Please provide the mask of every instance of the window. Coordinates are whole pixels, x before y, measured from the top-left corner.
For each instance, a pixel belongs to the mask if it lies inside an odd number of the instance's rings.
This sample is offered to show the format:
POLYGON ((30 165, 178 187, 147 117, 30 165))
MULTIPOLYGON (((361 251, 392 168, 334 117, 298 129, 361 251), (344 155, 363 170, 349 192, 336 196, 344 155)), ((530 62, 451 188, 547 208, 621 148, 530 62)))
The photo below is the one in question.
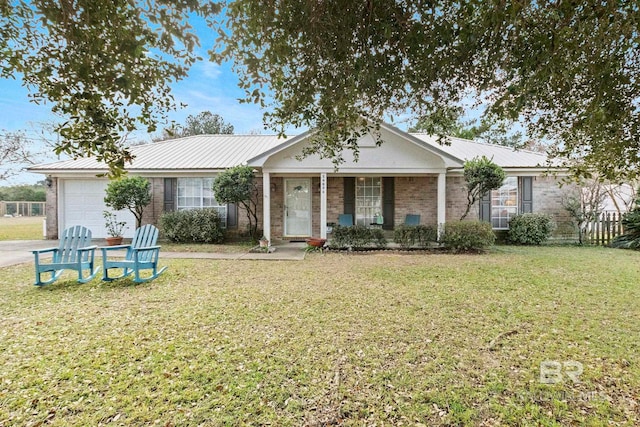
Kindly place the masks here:
POLYGON ((227 209, 226 205, 220 205, 216 200, 212 189, 214 178, 178 178, 177 185, 177 210, 199 209, 206 208, 213 208, 217 210, 221 218, 222 226, 226 228, 227 209))
POLYGON ((518 213, 518 177, 507 177, 500 188, 491 192, 491 221, 493 229, 508 229, 509 225, 509 220, 518 213))
POLYGON ((356 180, 356 194, 355 221, 356 225, 363 225, 368 226, 376 221, 377 216, 382 214, 382 179, 379 177, 358 177, 356 180))

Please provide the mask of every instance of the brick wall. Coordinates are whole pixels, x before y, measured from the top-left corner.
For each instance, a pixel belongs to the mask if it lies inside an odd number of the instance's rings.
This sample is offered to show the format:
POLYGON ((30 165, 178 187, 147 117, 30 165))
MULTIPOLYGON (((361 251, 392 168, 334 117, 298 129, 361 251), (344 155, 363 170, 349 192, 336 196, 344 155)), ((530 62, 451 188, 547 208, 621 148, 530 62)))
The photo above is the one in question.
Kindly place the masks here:
POLYGON ((545 213, 551 215, 556 222, 557 228, 553 236, 558 239, 572 239, 577 236, 575 228, 572 224, 571 219, 567 211, 563 208, 562 203, 568 192, 575 188, 575 184, 568 184, 560 187, 556 178, 549 176, 545 177, 534 177, 532 186, 533 194, 533 212, 545 213))
POLYGON ((143 211, 142 224, 151 224, 159 226, 159 220, 164 208, 164 178, 147 178, 151 184, 152 199, 149 205, 146 206, 143 211))
MULTIPOLYGON (((467 207, 467 197, 466 184, 463 176, 448 176, 446 179, 446 221, 456 221, 460 219, 467 207)), ((479 204, 475 203, 472 207, 465 220, 479 220, 479 204)))
POLYGON ((58 232, 58 186, 59 182, 58 178, 52 178, 51 187, 46 188, 46 202, 45 206, 46 224, 46 239, 59 239, 58 232))
POLYGON ((420 221, 423 225, 437 225, 437 176, 419 177, 395 177, 395 196, 394 223, 396 226, 404 223, 405 218, 407 214, 418 214, 421 216, 420 221))

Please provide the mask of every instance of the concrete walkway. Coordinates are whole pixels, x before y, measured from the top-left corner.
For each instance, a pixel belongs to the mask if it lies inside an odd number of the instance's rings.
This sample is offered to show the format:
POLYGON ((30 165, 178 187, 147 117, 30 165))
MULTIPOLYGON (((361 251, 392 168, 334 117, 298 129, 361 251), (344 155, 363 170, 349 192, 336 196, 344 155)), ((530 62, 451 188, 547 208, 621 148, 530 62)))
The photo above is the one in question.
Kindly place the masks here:
MULTIPOLYGON (((266 260, 299 261, 304 259, 306 243, 287 243, 289 242, 274 246, 276 251, 269 253, 255 253, 251 252, 237 253, 181 252, 161 252, 161 258, 170 259, 221 259, 244 260, 266 260)), ((58 246, 58 240, 15 240, 13 241, 0 241, 0 268, 34 261, 34 257, 31 250, 49 248, 58 246)), ((100 264, 99 259, 96 263, 100 264)))

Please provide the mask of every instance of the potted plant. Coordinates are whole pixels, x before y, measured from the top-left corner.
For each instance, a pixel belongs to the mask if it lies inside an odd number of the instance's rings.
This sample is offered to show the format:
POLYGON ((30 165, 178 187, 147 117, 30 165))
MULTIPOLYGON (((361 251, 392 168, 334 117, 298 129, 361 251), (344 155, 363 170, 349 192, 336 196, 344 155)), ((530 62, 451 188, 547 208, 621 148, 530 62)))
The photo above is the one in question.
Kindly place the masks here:
POLYGON ((260 248, 268 248, 269 246, 269 240, 263 235, 259 240, 259 244, 260 248))
POLYGON ((123 239, 122 233, 126 227, 126 222, 122 221, 118 221, 116 215, 113 213, 107 210, 103 211, 103 216, 106 222, 106 227, 109 237, 106 238, 107 244, 108 246, 112 246, 121 244, 123 239))

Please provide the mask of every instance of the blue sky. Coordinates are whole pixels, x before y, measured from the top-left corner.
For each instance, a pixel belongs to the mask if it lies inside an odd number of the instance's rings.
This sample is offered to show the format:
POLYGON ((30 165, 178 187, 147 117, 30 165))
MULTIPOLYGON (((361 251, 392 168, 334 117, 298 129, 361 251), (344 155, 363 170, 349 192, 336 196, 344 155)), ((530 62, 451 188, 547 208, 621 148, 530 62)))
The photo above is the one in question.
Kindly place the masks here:
MULTIPOLYGON (((192 67, 187 77, 172 86, 174 96, 178 104, 183 103, 186 107, 170 113, 169 118, 179 124, 185 123, 186 117, 205 111, 220 114, 226 122, 233 123, 235 134, 253 133, 272 134, 273 130, 264 128, 262 119, 264 111, 256 104, 239 103, 238 99, 244 97, 244 92, 238 86, 237 76, 232 72, 230 63, 219 65, 208 61, 208 51, 215 43, 215 33, 207 27, 201 19, 197 18, 190 23, 195 27, 201 43, 198 53, 203 59, 192 67)), ((0 79, 0 134, 9 131, 25 131, 28 137, 37 139, 42 128, 41 124, 54 122, 61 119, 52 114, 48 105, 38 105, 29 101, 28 92, 18 75, 16 79, 0 79)), ((23 173, 7 182, 0 182, 0 185, 30 184, 42 179, 42 175, 23 173)), ((142 132, 128 136, 132 141, 150 141, 152 136, 142 132)), ((51 152, 51 156, 43 161, 56 161, 55 155, 51 152)), ((293 135, 305 130, 287 129, 293 135)), ((406 130, 408 123, 395 123, 406 130)), ((55 140, 55 136, 50 136, 50 140, 55 140)))
MULTIPOLYGON (((184 123, 187 116, 197 114, 203 111, 209 111, 219 114, 228 122, 234 125, 236 134, 259 132, 264 134, 273 133, 273 131, 264 129, 262 117, 264 112, 255 104, 238 103, 238 99, 243 97, 244 93, 237 85, 237 78, 231 69, 231 64, 218 65, 207 60, 208 56, 207 51, 214 43, 214 33, 201 23, 195 23, 201 43, 198 53, 204 59, 193 66, 190 71, 188 77, 172 86, 174 96, 178 104, 186 104, 186 107, 170 113, 169 118, 179 124, 184 123)), ((38 105, 30 101, 27 91, 19 77, 15 79, 0 79, 0 134, 9 131, 25 131, 30 138, 36 138, 41 130, 41 123, 54 122, 61 119, 52 114, 48 105, 38 105)), ((35 182, 42 179, 41 175, 24 173, 0 185, 10 185, 35 182)), ((141 132, 130 136, 131 140, 150 141, 152 135, 141 132)), ((48 160, 55 161, 56 157, 52 154, 48 160)))

